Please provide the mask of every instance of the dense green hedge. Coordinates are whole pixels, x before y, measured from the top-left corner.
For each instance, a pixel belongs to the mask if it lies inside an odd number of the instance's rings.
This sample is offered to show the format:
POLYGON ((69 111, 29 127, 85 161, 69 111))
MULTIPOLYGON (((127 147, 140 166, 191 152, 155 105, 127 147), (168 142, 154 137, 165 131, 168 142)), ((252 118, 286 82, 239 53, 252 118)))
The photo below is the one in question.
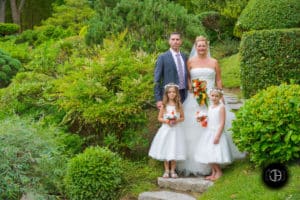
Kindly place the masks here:
POLYGON ((17 33, 19 31, 20 27, 19 25, 11 23, 0 23, 0 36, 9 35, 17 33))
POLYGON ((254 31, 245 33, 242 38, 240 46, 241 65, 241 84, 244 96, 248 98, 260 90, 272 85, 278 85, 283 82, 290 82, 292 78, 296 83, 300 84, 300 69, 299 64, 300 52, 299 43, 300 29, 276 29, 272 30, 254 31))
POLYGON ((300 127, 300 85, 294 84, 290 85, 282 84, 279 86, 273 86, 261 91, 245 102, 244 106, 238 111, 237 115, 232 127, 234 140, 241 151, 248 151, 251 160, 257 165, 262 165, 274 162, 285 162, 294 160, 300 157, 300 137, 299 133, 300 127))
POLYGON ((234 33, 237 37, 241 37, 243 33, 248 31, 255 30, 269 29, 292 28, 299 27, 300 23, 300 5, 299 0, 250 0, 248 4, 241 14, 237 21, 235 26, 234 33))
POLYGON ((122 159, 116 154, 106 149, 98 147, 90 147, 80 154, 73 158, 69 161, 66 175, 64 181, 66 187, 66 191, 70 199, 75 200, 114 200, 119 199, 120 186, 121 186, 124 180, 123 176, 124 172, 122 166, 122 159))
POLYGON ((7 86, 10 82, 13 76, 15 76, 21 67, 22 66, 19 60, 13 58, 9 55, 0 49, 0 88, 3 87, 7 86))

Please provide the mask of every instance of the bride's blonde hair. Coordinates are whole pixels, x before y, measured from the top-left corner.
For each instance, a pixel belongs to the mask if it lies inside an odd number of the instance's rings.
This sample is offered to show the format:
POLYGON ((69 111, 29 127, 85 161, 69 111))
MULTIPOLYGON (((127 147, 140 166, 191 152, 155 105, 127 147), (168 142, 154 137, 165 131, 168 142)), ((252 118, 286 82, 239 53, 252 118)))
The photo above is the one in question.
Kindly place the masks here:
POLYGON ((209 42, 206 37, 202 36, 197 36, 195 40, 195 44, 194 42, 195 46, 196 46, 199 41, 205 41, 205 42, 208 47, 209 43, 209 42))

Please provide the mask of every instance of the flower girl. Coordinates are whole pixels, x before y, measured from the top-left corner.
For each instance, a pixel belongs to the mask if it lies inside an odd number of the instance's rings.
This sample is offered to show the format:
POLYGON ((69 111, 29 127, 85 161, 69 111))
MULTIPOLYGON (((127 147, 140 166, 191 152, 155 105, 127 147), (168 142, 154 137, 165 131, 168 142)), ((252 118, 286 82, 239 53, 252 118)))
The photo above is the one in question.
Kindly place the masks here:
POLYGON ((168 83, 165 87, 163 99, 163 105, 159 112, 158 118, 159 122, 163 123, 156 134, 152 142, 149 152, 149 156, 155 159, 159 160, 164 161, 164 167, 165 171, 163 175, 164 178, 177 178, 178 176, 175 171, 176 165, 176 160, 185 160, 185 146, 183 134, 180 124, 184 119, 184 115, 181 102, 180 101, 179 89, 178 85, 172 83, 168 83))
POLYGON ((213 88, 210 92, 210 97, 212 104, 208 109, 208 115, 207 119, 208 121, 207 128, 198 143, 195 155, 195 160, 198 162, 208 164, 212 167, 212 171, 211 175, 206 177, 205 179, 210 180, 215 180, 222 176, 221 164, 229 164, 233 161, 233 157, 230 145, 228 140, 224 132, 225 121, 226 115, 225 108, 224 104, 219 101, 222 99, 223 94, 222 90, 217 88, 213 88))

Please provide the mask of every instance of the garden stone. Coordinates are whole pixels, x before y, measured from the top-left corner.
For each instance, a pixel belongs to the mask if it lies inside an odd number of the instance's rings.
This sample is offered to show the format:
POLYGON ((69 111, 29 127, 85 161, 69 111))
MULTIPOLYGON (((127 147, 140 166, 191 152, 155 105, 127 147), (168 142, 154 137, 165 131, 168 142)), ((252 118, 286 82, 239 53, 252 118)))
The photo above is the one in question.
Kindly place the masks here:
POLYGON ((207 190, 207 188, 213 185, 213 182, 208 180, 206 180, 202 177, 193 177, 175 178, 177 179, 169 178, 165 178, 159 177, 158 180, 158 185, 162 188, 166 188, 178 191, 189 192, 194 192, 201 193, 207 190))
POLYGON ((154 191, 152 192, 144 192, 139 195, 138 200, 195 200, 197 199, 189 195, 175 192, 167 191, 154 191))

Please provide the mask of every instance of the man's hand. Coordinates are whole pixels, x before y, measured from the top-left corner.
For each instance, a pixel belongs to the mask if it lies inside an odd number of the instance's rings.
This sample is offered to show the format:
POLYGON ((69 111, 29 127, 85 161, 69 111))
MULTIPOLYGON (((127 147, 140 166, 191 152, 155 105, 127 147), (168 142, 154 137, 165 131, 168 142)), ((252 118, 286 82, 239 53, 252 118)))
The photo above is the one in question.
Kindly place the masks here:
POLYGON ((157 103, 156 101, 156 107, 159 109, 161 109, 162 105, 162 101, 158 101, 157 103))

